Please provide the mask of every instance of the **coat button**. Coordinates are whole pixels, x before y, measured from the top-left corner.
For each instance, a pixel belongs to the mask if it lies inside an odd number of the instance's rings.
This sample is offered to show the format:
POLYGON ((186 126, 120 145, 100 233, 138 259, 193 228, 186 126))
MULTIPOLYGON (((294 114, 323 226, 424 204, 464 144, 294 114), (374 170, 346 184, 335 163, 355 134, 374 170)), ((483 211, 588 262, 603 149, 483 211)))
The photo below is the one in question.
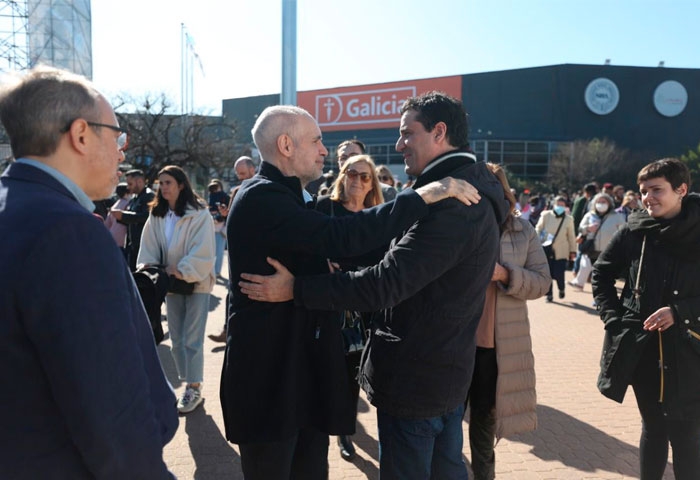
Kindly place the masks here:
POLYGON ((679 292, 676 290, 674 290, 673 293, 674 295, 678 295, 679 292))
POLYGON ((684 322, 685 324, 689 324, 691 322, 687 319, 685 319, 684 322))

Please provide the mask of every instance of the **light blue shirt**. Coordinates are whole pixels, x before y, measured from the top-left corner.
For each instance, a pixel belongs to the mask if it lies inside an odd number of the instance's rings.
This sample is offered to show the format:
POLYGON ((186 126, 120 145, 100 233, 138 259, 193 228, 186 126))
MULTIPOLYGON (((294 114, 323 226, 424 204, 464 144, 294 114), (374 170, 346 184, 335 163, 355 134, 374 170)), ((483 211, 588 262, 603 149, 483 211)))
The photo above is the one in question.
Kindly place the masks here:
POLYGON ((57 170, 39 161, 28 158, 21 158, 16 160, 16 163, 29 165, 39 169, 53 177, 60 183, 69 190, 80 204, 90 212, 95 211, 95 205, 85 193, 70 179, 57 170))

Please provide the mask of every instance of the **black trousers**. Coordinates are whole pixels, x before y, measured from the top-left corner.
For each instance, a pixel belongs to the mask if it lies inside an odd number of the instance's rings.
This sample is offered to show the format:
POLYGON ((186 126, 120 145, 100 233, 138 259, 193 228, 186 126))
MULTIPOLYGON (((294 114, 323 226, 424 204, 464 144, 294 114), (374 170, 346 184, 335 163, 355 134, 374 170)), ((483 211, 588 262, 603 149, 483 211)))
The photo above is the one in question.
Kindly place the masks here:
POLYGON ((498 371, 495 348, 487 348, 477 347, 476 351, 474 371, 465 408, 468 403, 470 409, 469 424, 469 435, 471 454, 471 463, 475 480, 493 480, 495 476, 495 454, 494 449, 495 423, 496 384, 498 371))
MULTIPOLYGON (((559 291, 565 291, 565 272, 567 263, 567 259, 563 259, 559 260, 548 260, 550 270, 550 274, 553 280, 557 282, 557 284, 559 291)), ((547 297, 552 297, 553 293, 552 284, 550 284, 550 287, 547 293, 547 297)))
POLYGON ((641 480, 661 480, 667 464, 669 441, 673 451, 673 468, 676 480, 697 480, 700 476, 700 421, 692 420, 668 419, 663 414, 662 405, 659 401, 660 385, 660 376, 658 362, 658 342, 655 335, 648 342, 635 374, 633 386, 637 402, 642 418, 642 431, 640 441, 640 466, 641 480))
POLYGON ((329 475, 328 458, 329 439, 327 434, 311 428, 299 429, 297 435, 285 440, 274 442, 239 444, 240 449, 242 470, 245 480, 327 480, 329 475))

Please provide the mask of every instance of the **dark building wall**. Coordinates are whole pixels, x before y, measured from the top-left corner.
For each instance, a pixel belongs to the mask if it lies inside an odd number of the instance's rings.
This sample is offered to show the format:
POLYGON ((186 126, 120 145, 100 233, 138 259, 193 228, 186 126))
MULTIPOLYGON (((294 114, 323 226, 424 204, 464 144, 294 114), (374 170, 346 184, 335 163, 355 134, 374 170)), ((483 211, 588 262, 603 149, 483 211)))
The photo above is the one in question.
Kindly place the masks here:
MULTIPOLYGON (((698 145, 700 137, 700 69, 690 69, 581 65, 564 65, 551 66, 463 75, 463 100, 470 117, 470 139, 475 140, 503 140, 564 142, 597 138, 608 138, 622 147, 659 156, 679 155, 698 145), (589 110, 584 99, 584 92, 591 81, 602 76, 611 80, 618 86, 620 98, 616 109, 607 115, 597 115, 589 110), (653 103, 653 94, 658 85, 667 80, 675 80, 682 83, 688 93, 687 107, 679 116, 669 118, 657 113, 653 103)), ((246 98, 223 100, 222 110, 225 116, 238 119, 241 124, 241 131, 249 133, 258 115, 265 107, 279 103, 279 95, 266 95, 246 98)), ((399 132, 393 128, 389 129, 324 132, 324 141, 330 148, 346 138, 357 138, 369 144, 394 144, 399 132)))
POLYGON ((700 140, 700 131, 697 127, 700 123, 700 70, 687 69, 575 65, 555 66, 468 75, 463 76, 463 99, 470 116, 472 138, 479 139, 572 141, 581 139, 608 138, 625 148, 652 152, 657 155, 678 155, 697 145, 700 140), (616 110, 606 115, 597 115, 589 110, 584 99, 584 92, 591 81, 602 76, 611 80, 618 86, 620 97, 616 110), (653 94, 658 85, 667 80, 675 80, 683 84, 688 93, 688 102, 684 111, 676 117, 666 117, 657 112, 653 103, 653 94))

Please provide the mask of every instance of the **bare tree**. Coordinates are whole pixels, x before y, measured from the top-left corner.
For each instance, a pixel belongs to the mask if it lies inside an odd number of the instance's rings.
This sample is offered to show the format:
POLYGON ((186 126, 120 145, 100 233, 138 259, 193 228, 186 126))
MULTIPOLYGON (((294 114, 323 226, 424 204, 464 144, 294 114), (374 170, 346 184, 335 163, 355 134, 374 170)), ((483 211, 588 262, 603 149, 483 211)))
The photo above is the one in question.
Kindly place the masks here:
POLYGON ((120 124, 129 130, 130 134, 127 162, 137 168, 143 169, 151 181, 164 165, 173 164, 196 171, 205 172, 205 175, 228 178, 236 158, 247 151, 249 147, 238 142, 237 124, 223 117, 199 115, 181 115, 171 114, 172 104, 163 93, 156 96, 148 95, 140 99, 135 99, 124 96, 119 97, 115 103, 120 124), (132 113, 124 113, 127 109, 132 113))
POLYGON ((548 176, 550 183, 558 188, 566 188, 570 191, 575 191, 591 181, 622 183, 624 178, 629 185, 629 170, 634 169, 630 165, 631 156, 627 150, 617 147, 615 143, 606 139, 593 139, 586 141, 580 140, 567 144, 563 144, 551 159, 548 176))

